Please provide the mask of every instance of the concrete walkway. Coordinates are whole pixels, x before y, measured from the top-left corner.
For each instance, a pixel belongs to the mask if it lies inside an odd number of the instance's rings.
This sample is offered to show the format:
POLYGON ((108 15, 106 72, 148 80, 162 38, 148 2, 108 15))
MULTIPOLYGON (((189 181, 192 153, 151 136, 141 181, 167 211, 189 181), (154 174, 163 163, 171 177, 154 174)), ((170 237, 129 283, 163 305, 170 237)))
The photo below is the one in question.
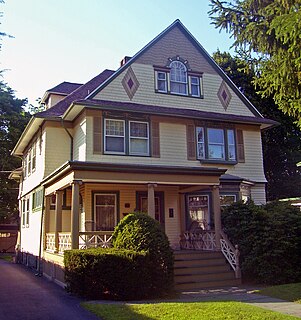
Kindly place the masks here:
POLYGON ((253 305, 262 308, 274 311, 281 313, 295 316, 301 318, 301 304, 299 304, 258 294, 253 293, 255 288, 232 287, 234 288, 213 289, 207 290, 201 290, 181 293, 179 300, 184 301, 226 301, 238 301, 253 305))
POLYGON ((80 300, 67 294, 64 289, 50 282, 44 278, 36 277, 33 272, 20 265, 13 264, 0 259, 0 320, 50 320, 100 320, 97 317, 80 307, 80 300))

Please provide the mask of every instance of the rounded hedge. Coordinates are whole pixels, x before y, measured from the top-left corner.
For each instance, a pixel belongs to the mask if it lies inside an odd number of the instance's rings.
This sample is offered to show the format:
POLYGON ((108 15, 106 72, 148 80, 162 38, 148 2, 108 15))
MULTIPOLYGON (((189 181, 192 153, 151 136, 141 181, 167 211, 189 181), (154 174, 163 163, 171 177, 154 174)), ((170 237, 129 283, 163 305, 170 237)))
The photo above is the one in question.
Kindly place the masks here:
MULTIPOLYGON (((145 252, 149 257, 148 275, 149 279, 148 290, 149 296, 162 296, 173 291, 173 280, 174 276, 173 271, 173 262, 174 262, 172 249, 170 247, 169 241, 159 222, 144 213, 136 212, 127 215, 124 219, 122 219, 116 227, 112 239, 113 248, 133 250, 139 252, 145 252)), ((137 281, 141 281, 138 278, 137 281)))

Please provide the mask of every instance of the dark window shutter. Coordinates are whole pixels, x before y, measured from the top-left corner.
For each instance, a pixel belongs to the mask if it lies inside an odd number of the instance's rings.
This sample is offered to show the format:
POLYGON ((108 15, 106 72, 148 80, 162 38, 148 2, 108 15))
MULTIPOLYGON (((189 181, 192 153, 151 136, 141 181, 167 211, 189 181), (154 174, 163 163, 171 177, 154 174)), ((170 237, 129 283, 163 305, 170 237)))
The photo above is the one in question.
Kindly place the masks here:
POLYGON ((155 157, 159 158, 160 156, 160 137, 159 122, 155 121, 152 121, 151 126, 151 133, 152 151, 152 157, 155 157))
POLYGON ((243 135, 243 130, 238 129, 237 132, 237 158, 238 162, 245 162, 244 142, 243 135))
POLYGON ((102 121, 101 117, 93 117, 93 153, 101 153, 102 150, 101 145, 102 147, 102 143, 101 139, 102 135, 101 129, 102 131, 101 119, 102 121))
POLYGON ((186 131, 187 139, 187 159, 190 160, 196 160, 196 139, 195 126, 192 124, 187 124, 187 133, 186 131))

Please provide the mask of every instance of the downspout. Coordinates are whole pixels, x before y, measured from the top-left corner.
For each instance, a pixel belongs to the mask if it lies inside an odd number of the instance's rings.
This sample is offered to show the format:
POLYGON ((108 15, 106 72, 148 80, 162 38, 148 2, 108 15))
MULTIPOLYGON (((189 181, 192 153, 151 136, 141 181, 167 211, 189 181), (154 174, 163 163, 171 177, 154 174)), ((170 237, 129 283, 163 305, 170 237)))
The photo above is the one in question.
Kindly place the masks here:
POLYGON ((74 160, 73 159, 73 138, 72 136, 66 127, 65 128, 63 117, 61 120, 61 124, 64 129, 67 133, 70 138, 71 143, 70 150, 70 161, 74 160))
POLYGON ((40 231, 39 248, 39 256, 38 258, 37 273, 34 275, 38 276, 42 276, 41 268, 42 264, 42 255, 43 237, 43 227, 45 208, 45 187, 43 187, 42 202, 42 209, 41 218, 40 231))

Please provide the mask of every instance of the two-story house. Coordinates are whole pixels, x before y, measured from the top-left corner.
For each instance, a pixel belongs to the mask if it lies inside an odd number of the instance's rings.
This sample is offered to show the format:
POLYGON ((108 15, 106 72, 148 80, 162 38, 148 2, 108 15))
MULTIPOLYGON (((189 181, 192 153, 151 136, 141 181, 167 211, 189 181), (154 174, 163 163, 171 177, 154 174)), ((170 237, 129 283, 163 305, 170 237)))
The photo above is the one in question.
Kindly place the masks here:
POLYGON ((23 158, 23 172, 20 176, 20 199, 21 233, 19 246, 24 262, 30 265, 43 262, 43 273, 62 282, 63 250, 73 248, 84 248, 92 246, 108 246, 113 229, 124 216, 136 210, 144 211, 159 221, 168 236, 171 246, 175 249, 195 248, 207 250, 220 250, 222 237, 220 215, 221 207, 238 200, 253 199, 256 204, 265 203, 265 179, 262 156, 261 131, 275 124, 261 115, 229 78, 224 73, 180 21, 176 21, 132 57, 125 57, 117 71, 106 70, 84 84, 64 82, 46 92, 42 100, 46 106, 46 110, 33 116, 14 149, 12 154, 23 158), (203 231, 203 238, 198 240, 189 238, 196 228, 203 231))

